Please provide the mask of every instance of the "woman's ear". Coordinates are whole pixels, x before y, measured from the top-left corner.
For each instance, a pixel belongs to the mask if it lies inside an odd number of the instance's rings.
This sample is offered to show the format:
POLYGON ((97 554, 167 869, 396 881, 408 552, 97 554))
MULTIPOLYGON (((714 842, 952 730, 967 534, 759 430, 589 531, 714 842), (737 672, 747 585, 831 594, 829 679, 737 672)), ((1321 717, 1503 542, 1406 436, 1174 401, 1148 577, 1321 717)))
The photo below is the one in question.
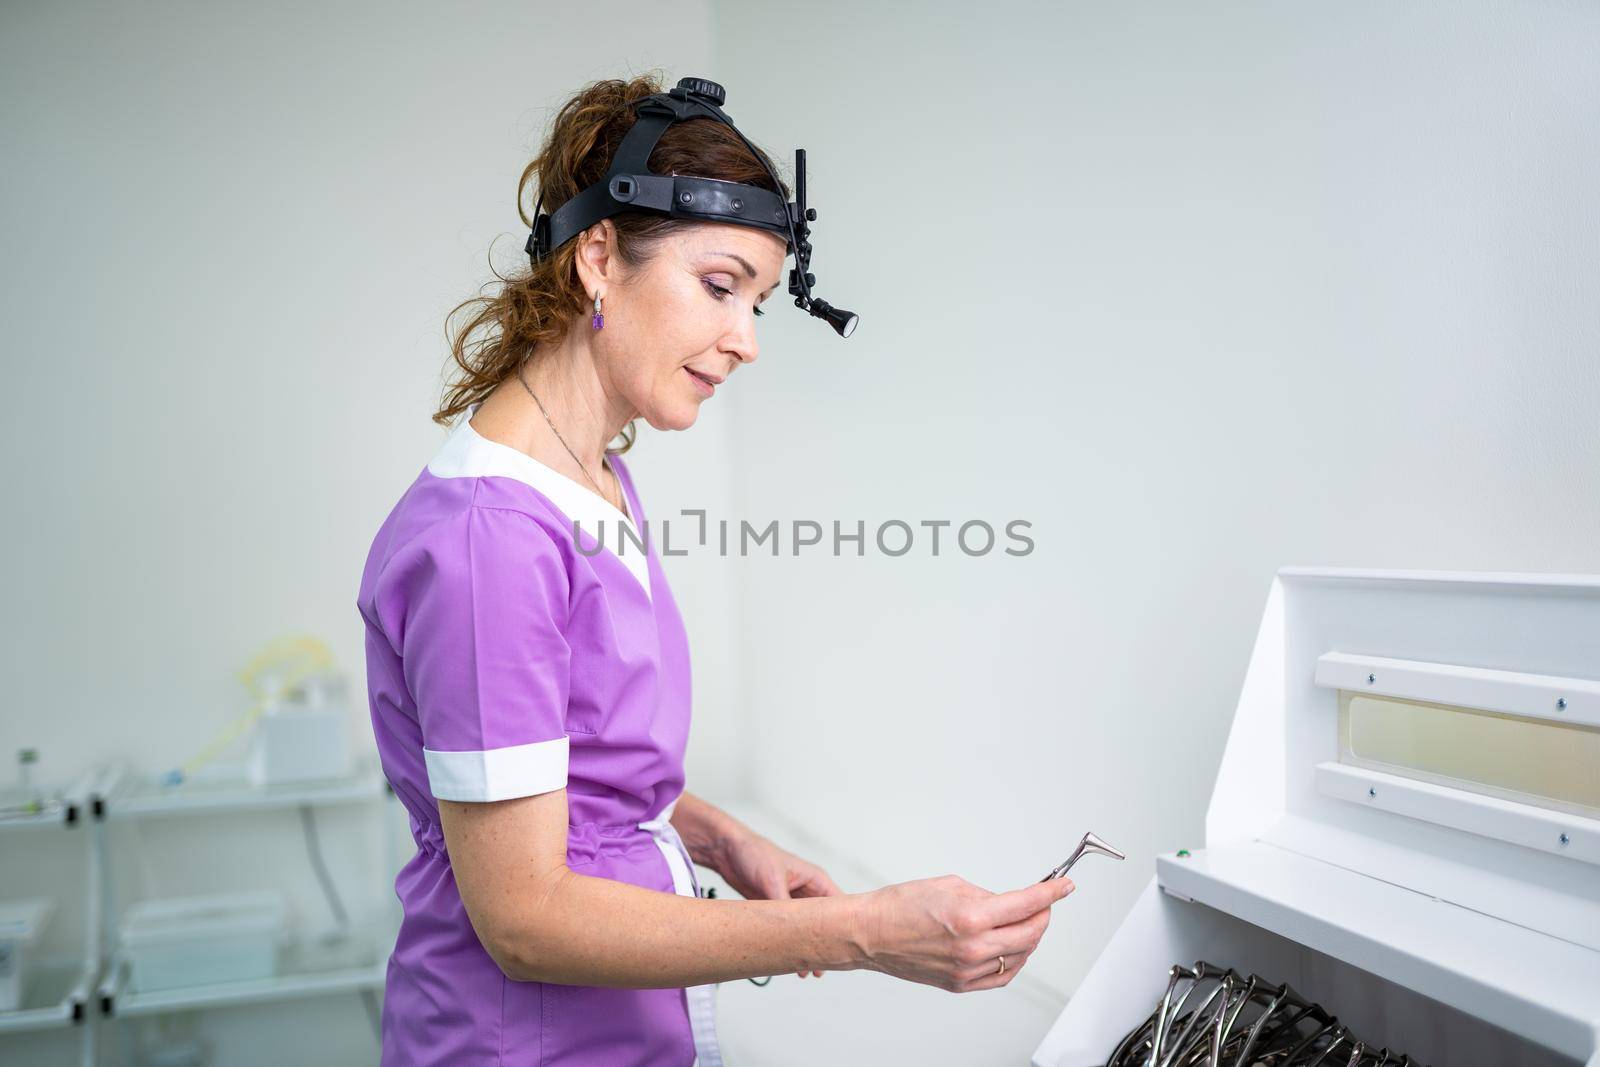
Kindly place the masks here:
POLYGON ((583 288, 591 296, 597 292, 605 293, 609 286, 616 283, 615 228, 611 220, 603 219, 581 233, 576 240, 575 262, 583 288))

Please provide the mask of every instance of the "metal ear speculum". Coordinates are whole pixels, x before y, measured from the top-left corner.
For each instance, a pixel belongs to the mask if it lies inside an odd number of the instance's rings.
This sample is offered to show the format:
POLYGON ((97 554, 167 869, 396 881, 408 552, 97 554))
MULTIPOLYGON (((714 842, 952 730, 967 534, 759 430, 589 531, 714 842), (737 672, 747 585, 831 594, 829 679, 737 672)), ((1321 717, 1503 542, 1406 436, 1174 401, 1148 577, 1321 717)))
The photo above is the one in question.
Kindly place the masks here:
POLYGON ((1081 857, 1087 853, 1103 854, 1118 860, 1126 859, 1125 855, 1092 832, 1086 832, 1069 858, 1048 873, 1041 881, 1064 876, 1081 857))

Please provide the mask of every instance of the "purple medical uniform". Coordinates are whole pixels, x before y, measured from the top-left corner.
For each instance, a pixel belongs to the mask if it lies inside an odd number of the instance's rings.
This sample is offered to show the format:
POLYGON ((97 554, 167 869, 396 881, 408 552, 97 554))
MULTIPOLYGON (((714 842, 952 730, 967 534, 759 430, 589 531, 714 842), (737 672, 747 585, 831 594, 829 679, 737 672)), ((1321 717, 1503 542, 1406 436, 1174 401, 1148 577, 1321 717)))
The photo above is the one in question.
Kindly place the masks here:
POLYGON ((569 808, 567 864, 574 871, 669 893, 700 895, 692 862, 668 819, 684 785, 683 757, 690 723, 690 664, 685 630, 655 553, 618 534, 621 523, 643 540, 645 516, 625 463, 611 456, 635 524, 595 493, 520 451, 482 437, 470 425, 474 404, 383 522, 365 565, 357 604, 364 620, 370 712, 383 770, 408 812, 417 850, 395 882, 404 915, 388 968, 382 1024, 382 1064, 532 1067, 722 1067, 713 1023, 716 983, 688 988, 630 989, 515 981, 505 976, 479 942, 461 901, 440 827, 437 800, 488 802, 566 788, 569 808))

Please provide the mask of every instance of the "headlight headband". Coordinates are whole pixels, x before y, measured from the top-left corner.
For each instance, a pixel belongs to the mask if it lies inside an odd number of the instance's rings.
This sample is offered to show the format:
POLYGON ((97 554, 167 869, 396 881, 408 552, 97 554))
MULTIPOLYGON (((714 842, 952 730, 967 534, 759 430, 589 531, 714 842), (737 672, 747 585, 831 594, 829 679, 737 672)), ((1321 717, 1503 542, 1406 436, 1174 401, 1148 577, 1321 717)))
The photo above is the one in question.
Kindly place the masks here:
POLYGON ((779 193, 758 186, 694 176, 654 174, 647 161, 662 133, 673 123, 703 116, 726 124, 762 163, 779 189, 783 185, 764 156, 748 141, 721 107, 727 96, 720 84, 701 78, 682 78, 674 89, 635 101, 636 120, 623 139, 605 176, 547 215, 542 212, 542 191, 535 210, 535 221, 524 248, 534 264, 596 222, 628 210, 648 211, 672 217, 751 226, 784 236, 787 252, 796 255, 796 265, 790 269, 788 289, 798 307, 829 322, 843 338, 851 335, 859 319, 855 313, 835 308, 811 293, 809 222, 817 218, 816 210, 806 206, 805 149, 795 149, 796 200, 787 203, 779 193))

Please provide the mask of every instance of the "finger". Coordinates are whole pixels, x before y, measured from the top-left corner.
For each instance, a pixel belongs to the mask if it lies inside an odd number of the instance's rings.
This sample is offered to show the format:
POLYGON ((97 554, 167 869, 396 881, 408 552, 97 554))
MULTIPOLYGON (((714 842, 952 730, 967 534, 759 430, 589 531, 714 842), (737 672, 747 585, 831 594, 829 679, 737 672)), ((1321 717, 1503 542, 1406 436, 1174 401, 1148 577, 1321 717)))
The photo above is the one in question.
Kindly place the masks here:
POLYGON ((1014 945, 1035 942, 1042 937, 1052 920, 1052 909, 1045 908, 1016 922, 993 927, 988 936, 1003 939, 1005 943, 1014 945))
POLYGON ((1019 921, 1048 907, 1074 890, 1075 886, 1068 877, 1060 877, 1039 882, 1023 888, 993 895, 979 905, 990 926, 1000 926, 1019 921))
POLYGON ((791 887, 791 895, 796 898, 805 897, 815 897, 825 895, 814 876, 802 875, 791 887))
POLYGON ((801 880, 793 891, 793 896, 817 897, 833 895, 842 895, 842 891, 825 872, 818 868, 811 867, 806 869, 801 880))
POLYGON ((1002 947, 987 954, 985 958, 972 965, 958 968, 955 973, 956 979, 961 982, 970 982, 977 981, 991 974, 999 974, 1000 957, 1004 956, 1005 968, 1008 972, 1016 967, 1031 954, 1035 946, 1030 942, 1024 942, 1014 946, 1002 947))
POLYGON ((998 928, 968 940, 962 949, 966 953, 981 953, 974 963, 958 971, 957 976, 962 979, 976 979, 991 970, 998 970, 998 958, 1003 955, 1008 967, 1014 959, 1024 958, 1036 949, 1045 931, 1041 919, 1047 919, 1049 914, 1047 910, 1023 921, 998 928))
POLYGON ((1024 956, 1033 952, 1037 947, 1043 935, 1043 930, 1032 919, 1001 928, 988 935, 988 943, 994 946, 994 955, 1005 954, 1008 964, 1014 956, 1024 956))
POLYGON ((811 883, 820 895, 843 895, 843 891, 826 872, 819 869, 811 883))
POLYGON ((1008 984, 1025 963, 1031 953, 1024 953, 1014 956, 1008 953, 1005 958, 1006 968, 1003 974, 998 971, 998 960, 989 971, 964 983, 961 992, 976 992, 1000 987, 1008 984))

